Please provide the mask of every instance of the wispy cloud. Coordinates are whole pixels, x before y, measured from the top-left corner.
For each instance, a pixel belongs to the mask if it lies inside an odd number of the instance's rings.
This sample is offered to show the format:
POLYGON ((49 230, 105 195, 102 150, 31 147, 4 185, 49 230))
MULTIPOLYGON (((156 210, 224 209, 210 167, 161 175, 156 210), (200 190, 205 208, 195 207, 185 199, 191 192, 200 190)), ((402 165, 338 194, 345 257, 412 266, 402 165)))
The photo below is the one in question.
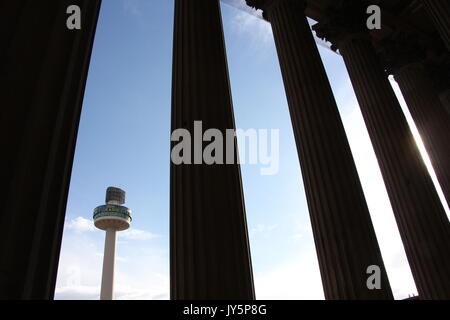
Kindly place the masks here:
POLYGON ((307 242, 313 242, 312 226, 311 225, 310 221, 306 222, 302 220, 300 220, 300 217, 307 215, 308 215, 307 211, 306 213, 299 213, 291 214, 294 234, 291 237, 292 240, 297 241, 299 240, 307 242))
MULTIPOLYGON (((133 287, 120 285, 122 286, 115 286, 115 300, 168 300, 169 296, 167 290, 150 288, 148 289, 137 289, 133 287)), ((100 286, 77 285, 79 286, 56 287, 55 294, 58 300, 98 300, 100 297, 100 286)))
MULTIPOLYGON (((255 10, 246 5, 245 0, 222 0, 222 2, 230 5, 238 9, 232 17, 230 22, 232 29, 235 33, 246 37, 247 42, 254 51, 258 51, 265 52, 268 46, 273 46, 274 44, 273 32, 270 23, 263 19, 261 10, 255 10)), ((319 38, 313 33, 315 42, 320 46, 330 50, 330 44, 319 38)), ((316 23, 314 20, 308 18, 308 22, 310 26, 316 23)))
POLYGON ((123 4, 123 8, 125 12, 134 16, 142 16, 141 2, 143 2, 140 0, 122 0, 123 4))
MULTIPOLYGON (((99 299, 103 256, 104 238, 91 232, 65 232, 58 271, 57 283, 55 293, 55 299, 65 299, 84 300, 99 299)), ((118 245, 115 286, 115 299, 169 299, 169 283, 167 249, 162 249, 157 245, 150 242, 144 247, 134 244, 123 243, 118 245)), ((131 238, 136 239, 149 239, 154 235, 145 231, 138 230, 137 234, 133 231, 131 238)))
POLYGON ((303 238, 305 236, 301 233, 297 233, 292 236, 292 237, 294 240, 298 240, 303 238))
POLYGON ((134 23, 136 23, 139 28, 144 28, 148 23, 147 15, 153 5, 154 1, 142 0, 122 0, 124 14, 129 16, 134 23))
POLYGON ((237 33, 248 37, 251 45, 255 48, 261 48, 273 42, 273 38, 271 25, 268 22, 261 19, 261 12, 255 11, 255 15, 249 13, 245 11, 239 10, 235 10, 235 13, 230 22, 233 31, 237 33))
MULTIPOLYGON (((98 230, 94 225, 93 221, 80 216, 70 220, 66 221, 65 229, 69 231, 73 231, 77 233, 92 232, 98 230)), ((125 240, 147 240, 159 237, 159 235, 144 230, 133 228, 126 230, 118 233, 118 238, 125 240)))
POLYGON ((72 285, 74 286, 67 285, 69 286, 57 287, 55 290, 55 296, 57 300, 92 300, 99 299, 100 287, 101 286, 72 285))
POLYGON ((312 251, 308 251, 303 253, 300 257, 293 258, 292 260, 280 263, 268 271, 255 274, 255 287, 257 299, 280 300, 323 300, 324 297, 318 263, 316 254, 312 251))
POLYGON ((226 4, 241 10, 247 12, 256 16, 262 16, 262 14, 261 10, 253 10, 255 9, 247 5, 245 0, 221 0, 222 3, 226 4))
POLYGON ((250 232, 250 236, 254 236, 257 234, 262 234, 266 235, 270 232, 274 230, 279 226, 275 224, 271 225, 257 224, 256 226, 251 228, 249 234, 250 232))
POLYGON ((80 216, 74 219, 72 219, 66 222, 65 227, 68 230, 74 231, 79 233, 84 232, 91 232, 96 230, 93 221, 80 216))
POLYGON ((119 238, 127 240, 147 240, 159 237, 159 235, 153 233, 138 229, 130 229, 119 233, 119 238))

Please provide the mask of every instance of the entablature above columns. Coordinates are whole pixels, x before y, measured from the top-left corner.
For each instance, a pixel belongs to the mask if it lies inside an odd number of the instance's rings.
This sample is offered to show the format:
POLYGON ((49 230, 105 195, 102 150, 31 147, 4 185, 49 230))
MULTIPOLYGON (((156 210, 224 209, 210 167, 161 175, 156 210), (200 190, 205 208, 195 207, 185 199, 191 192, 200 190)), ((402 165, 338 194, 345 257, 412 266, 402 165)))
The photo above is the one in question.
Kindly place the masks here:
POLYGON ((331 49, 337 51, 342 44, 350 39, 357 37, 364 37, 369 38, 368 30, 366 25, 367 17, 366 11, 367 7, 363 2, 347 1, 337 1, 335 5, 328 8, 325 12, 324 18, 312 27, 318 37, 331 43, 331 49))

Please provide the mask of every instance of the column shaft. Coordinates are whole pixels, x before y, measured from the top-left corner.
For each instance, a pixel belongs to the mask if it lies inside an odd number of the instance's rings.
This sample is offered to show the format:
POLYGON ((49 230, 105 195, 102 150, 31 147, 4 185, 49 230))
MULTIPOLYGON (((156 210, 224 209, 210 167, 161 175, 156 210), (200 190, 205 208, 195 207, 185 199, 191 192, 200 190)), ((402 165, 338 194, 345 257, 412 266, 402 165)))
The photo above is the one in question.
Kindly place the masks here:
POLYGON ((434 23, 442 38, 448 50, 450 50, 450 2, 446 0, 421 0, 428 14, 434 23))
POLYGON ((399 86, 407 104, 410 112, 418 129, 429 156, 442 189, 448 203, 450 203, 450 116, 441 103, 437 92, 434 88, 423 67, 418 64, 412 64, 402 68, 393 74, 399 86))
POLYGON ((274 35, 284 81, 301 167, 325 294, 326 299, 392 299, 392 294, 359 178, 335 100, 323 65, 300 1, 282 0, 274 2, 265 12, 272 25, 274 35), (381 270, 382 290, 369 290, 366 284, 368 276, 366 272, 369 265, 379 265, 381 270))
POLYGON ((107 229, 105 237, 105 244, 103 262, 102 278, 101 287, 100 300, 114 300, 114 283, 115 263, 116 241, 116 230, 112 229, 107 229))
POLYGON ((450 295, 450 230, 448 220, 433 184, 422 159, 407 122, 392 88, 379 62, 369 39, 361 37, 343 42, 339 47, 349 73, 381 170, 410 265, 420 297, 424 299, 448 299, 450 295))
POLYGON ((100 6, 100 0, 60 0, 38 1, 15 0, 2 2, 0 6, 0 30, 2 42, 0 53, 0 95, 1 99, 0 118, 0 144, 2 148, 1 166, 3 190, 1 194, 2 211, 0 215, 2 230, 0 234, 0 299, 52 299, 55 284, 68 190, 78 125, 94 34, 100 6), (78 5, 81 9, 82 30, 69 30, 66 26, 66 21, 69 16, 66 12, 69 5, 78 5))
MULTIPOLYGON (((234 164, 171 164, 171 299, 254 299, 254 292, 243 193, 239 166, 235 160, 234 164)), ((225 130, 235 128, 219 1, 215 0, 175 0, 175 7, 172 103, 172 130, 183 128, 194 134, 193 121, 202 121, 203 130, 216 127, 225 136, 225 130)), ((198 151, 196 147, 192 153, 193 159, 198 151)))

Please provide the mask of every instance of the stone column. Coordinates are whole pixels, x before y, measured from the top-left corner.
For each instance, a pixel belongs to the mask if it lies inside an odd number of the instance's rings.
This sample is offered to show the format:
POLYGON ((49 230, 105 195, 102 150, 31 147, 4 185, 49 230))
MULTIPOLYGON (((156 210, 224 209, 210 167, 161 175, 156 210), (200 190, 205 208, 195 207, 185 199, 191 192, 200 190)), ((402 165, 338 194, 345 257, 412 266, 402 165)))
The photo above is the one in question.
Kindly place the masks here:
POLYGON ((450 115, 450 88, 449 90, 442 92, 439 94, 439 98, 442 104, 448 115, 450 115))
MULTIPOLYGON (((171 161, 171 237, 171 263, 171 299, 254 299, 254 290, 243 194, 240 171, 235 155, 233 164, 175 164, 171 161)), ((175 10, 172 102, 172 130, 187 129, 191 134, 194 142, 194 121, 202 121, 203 131, 212 128, 218 129, 225 138, 225 130, 235 128, 220 9, 218 0, 175 0, 175 10)), ((191 150, 192 161, 199 157, 201 162, 201 143, 191 150)))
POLYGON ((448 87, 448 65, 443 58, 439 63, 428 57, 437 57, 445 55, 440 50, 442 46, 436 45, 418 37, 416 33, 409 32, 405 30, 398 30, 378 44, 377 52, 383 65, 388 73, 394 75, 420 134, 434 168, 436 174, 448 203, 450 199, 450 146, 447 141, 450 134, 450 116, 441 101, 439 91, 448 87))
POLYGON ((392 299, 392 294, 360 182, 338 109, 320 56, 304 13, 305 2, 294 0, 277 0, 273 1, 246 1, 250 5, 264 10, 265 17, 271 22, 284 81, 302 172, 325 295, 326 299, 392 299), (381 290, 369 290, 366 284, 368 276, 366 272, 369 265, 380 265, 382 283, 381 290))
POLYGON ((423 141, 448 204, 450 201, 450 116, 441 103, 439 96, 433 86, 422 65, 415 63, 403 67, 394 72, 394 76, 399 86, 423 141))
POLYGON ((77 132, 87 73, 100 4, 100 0, 59 0, 37 1, 16 0, 3 2, 0 6, 0 30, 2 42, 0 53, 0 95, 1 99, 0 118, 0 143, 2 150, 1 165, 3 190, 1 194, 2 210, 0 214, 0 299, 49 299, 53 297, 65 214, 65 210, 77 132), (69 16, 66 12, 69 5, 78 5, 81 10, 81 30, 69 30, 66 26, 66 21, 69 16))
POLYGON ((428 14, 434 23, 442 38, 448 50, 450 50, 450 2, 446 0, 421 0, 428 14))
POLYGON ((448 299, 450 295, 450 229, 447 217, 418 149, 400 105, 376 54, 369 37, 366 33, 364 19, 359 23, 358 18, 365 16, 355 8, 344 8, 340 13, 330 12, 329 20, 314 26, 318 35, 332 41, 343 57, 359 103, 379 164, 416 285, 421 299, 448 299))

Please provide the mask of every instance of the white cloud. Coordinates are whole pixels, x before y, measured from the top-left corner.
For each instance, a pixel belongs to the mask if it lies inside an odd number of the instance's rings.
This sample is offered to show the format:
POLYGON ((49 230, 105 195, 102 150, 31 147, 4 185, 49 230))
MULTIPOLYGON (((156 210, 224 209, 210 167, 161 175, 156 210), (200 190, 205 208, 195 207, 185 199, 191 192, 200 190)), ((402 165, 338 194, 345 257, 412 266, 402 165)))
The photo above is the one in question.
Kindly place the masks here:
POLYGON ((55 298, 58 300, 98 300, 99 298, 100 286, 92 286, 72 285, 74 286, 57 287, 55 291, 55 298))
POLYGON ((299 213, 290 214, 291 223, 293 227, 293 234, 291 237, 292 240, 297 241, 302 241, 302 244, 309 243, 313 245, 313 238, 312 227, 311 223, 309 219, 309 214, 307 211, 299 213))
POLYGON ((317 257, 314 251, 308 251, 298 258, 277 265, 269 271, 255 274, 255 284, 256 298, 260 300, 298 300, 323 300, 324 296, 318 264, 317 257))
POLYGON ((65 227, 68 231, 69 230, 77 232, 91 232, 96 230, 93 221, 82 217, 78 217, 65 222, 65 227))
POLYGON ((140 28, 144 28, 148 23, 148 19, 146 19, 147 13, 152 11, 151 6, 154 5, 152 1, 144 0, 122 0, 123 8, 124 13, 128 15, 133 19, 129 20, 137 24, 140 28))
MULTIPOLYGON (((128 286, 117 286, 116 284, 114 300, 168 300, 169 296, 168 291, 163 289, 156 289, 152 288, 146 289, 138 289, 128 286)), ((98 300, 100 297, 100 286, 86 286, 81 285, 75 286, 60 287, 56 288, 55 295, 58 300, 98 300)))
MULTIPOLYGON (((64 232, 55 295, 55 299, 69 299, 80 300, 99 299, 103 260, 104 238, 101 232, 97 233, 91 232, 64 232)), ((144 247, 137 244, 118 243, 116 257, 115 291, 116 299, 169 299, 169 282, 167 250, 150 242, 144 247)), ((125 236, 130 240, 142 240, 154 238, 154 234, 138 229, 125 236)), ((79 217, 68 222, 71 230, 91 230, 85 227, 89 220, 79 217)), ((119 235, 126 232, 118 232, 119 235)))
POLYGON ((118 234, 119 239, 134 240, 148 240, 158 237, 160 236, 143 230, 133 228, 119 233, 118 234))
MULTIPOLYGON (((221 1, 236 8, 235 13, 230 22, 233 29, 236 33, 248 36, 248 41, 253 49, 254 50, 259 50, 264 49, 269 45, 273 44, 274 41, 272 28, 269 22, 265 21, 263 18, 261 10, 256 10, 248 6, 245 2, 245 0, 223 0, 221 1)), ((329 50, 330 50, 330 44, 319 38, 313 33, 316 44, 329 50)), ((314 20, 308 18, 308 22, 310 26, 316 23, 314 20)))
POLYGON ((292 236, 292 237, 294 240, 298 240, 303 238, 305 236, 301 233, 297 233, 292 236))
MULTIPOLYGON (((74 231, 77 233, 90 232, 98 230, 95 226, 92 220, 84 218, 80 216, 70 220, 66 221, 65 229, 70 231, 74 231)), ((124 231, 118 232, 118 238, 126 240, 147 240, 159 237, 159 235, 143 230, 133 228, 124 231)))
POLYGON ((265 234, 266 235, 270 232, 277 228, 277 225, 275 224, 271 225, 257 224, 256 226, 250 229, 250 235, 253 236, 259 233, 265 234))
POLYGON ((259 13, 259 16, 252 15, 245 11, 236 10, 235 13, 230 22, 233 30, 238 33, 249 37, 251 46, 255 49, 260 49, 264 47, 273 42, 273 38, 271 25, 266 21, 262 20, 259 13))
POLYGON ((134 16, 139 16, 139 18, 142 14, 141 9, 141 0, 122 0, 123 2, 123 7, 125 12, 130 14, 134 16))
POLYGON ((248 14, 253 15, 257 17, 262 19, 262 11, 260 10, 256 10, 253 8, 247 5, 245 0, 221 0, 222 3, 229 5, 238 9, 248 14))

